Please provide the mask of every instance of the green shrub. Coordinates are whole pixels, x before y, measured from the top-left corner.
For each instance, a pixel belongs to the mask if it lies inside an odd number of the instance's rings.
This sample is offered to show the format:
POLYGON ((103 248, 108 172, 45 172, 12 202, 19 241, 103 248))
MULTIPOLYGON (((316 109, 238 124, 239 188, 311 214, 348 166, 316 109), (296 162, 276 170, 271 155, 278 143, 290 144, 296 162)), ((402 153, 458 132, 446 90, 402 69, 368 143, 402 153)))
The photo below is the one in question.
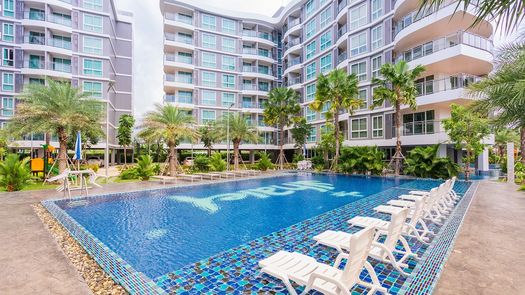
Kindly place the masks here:
POLYGON ((262 171, 266 171, 273 168, 273 164, 270 159, 268 154, 264 153, 260 153, 260 159, 258 163, 257 164, 257 168, 262 171))
POLYGON ((437 156, 439 145, 433 145, 435 146, 417 147, 408 152, 406 160, 405 174, 425 178, 436 178, 447 179, 457 175, 460 170, 460 166, 447 157, 442 158, 437 156))
POLYGON ((313 166, 316 167, 322 166, 323 167, 319 170, 325 169, 323 168, 327 167, 327 164, 324 159, 323 156, 318 154, 310 159, 312 163, 313 166))
POLYGON ((212 154, 209 160, 209 166, 212 171, 214 171, 221 172, 226 170, 226 161, 223 160, 221 153, 216 152, 212 154))
POLYGON ((361 147, 346 147, 341 150, 341 156, 339 161, 339 165, 338 169, 342 172, 349 173, 354 173, 380 175, 385 167, 384 157, 384 153, 376 147, 370 147, 365 146, 361 147))
POLYGON ((301 153, 294 153, 292 161, 292 163, 296 163, 300 161, 303 161, 305 158, 303 154, 301 153))
POLYGON ((0 163, 0 185, 5 188, 9 192, 18 191, 24 188, 27 184, 31 177, 30 169, 28 164, 31 158, 27 158, 20 160, 18 154, 8 154, 3 162, 0 163))
POLYGON ((152 157, 149 155, 142 155, 139 159, 137 163, 136 169, 137 175, 141 180, 145 181, 150 180, 148 179, 156 173, 154 173, 155 167, 152 157))
POLYGON ((194 169, 201 172, 208 172, 210 168, 209 167, 209 158, 205 155, 199 155, 194 158, 194 169))
POLYGON ((83 170, 84 169, 90 169, 94 171, 94 172, 98 172, 99 168, 99 165, 97 164, 84 164, 86 165, 81 165, 81 169, 83 170))
POLYGON ((122 170, 119 175, 119 178, 123 180, 128 180, 137 179, 139 178, 137 170, 137 167, 133 166, 131 166, 127 168, 122 170))

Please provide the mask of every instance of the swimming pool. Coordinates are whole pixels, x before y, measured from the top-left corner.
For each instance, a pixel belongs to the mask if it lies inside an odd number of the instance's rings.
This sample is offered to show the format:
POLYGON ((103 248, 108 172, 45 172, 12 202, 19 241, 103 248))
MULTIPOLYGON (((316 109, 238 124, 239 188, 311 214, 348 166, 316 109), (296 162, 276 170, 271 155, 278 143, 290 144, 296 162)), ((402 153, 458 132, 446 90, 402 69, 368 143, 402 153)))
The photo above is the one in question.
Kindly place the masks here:
POLYGON ((135 268, 152 278, 168 273, 189 264, 320 214, 400 184, 404 180, 367 177, 304 174, 262 179, 248 180, 197 186, 173 190, 162 194, 156 191, 147 191, 140 195, 123 195, 118 197, 78 203, 63 201, 57 204, 86 229, 135 268))

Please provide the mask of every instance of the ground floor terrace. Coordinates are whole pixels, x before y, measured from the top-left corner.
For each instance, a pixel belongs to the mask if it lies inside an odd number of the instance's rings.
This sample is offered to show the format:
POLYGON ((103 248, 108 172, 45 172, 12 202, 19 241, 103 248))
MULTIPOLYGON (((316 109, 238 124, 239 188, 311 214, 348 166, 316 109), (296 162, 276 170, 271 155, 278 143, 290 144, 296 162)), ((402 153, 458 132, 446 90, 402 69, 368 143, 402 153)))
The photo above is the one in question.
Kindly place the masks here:
MULTIPOLYGON (((516 191, 516 186, 495 182, 483 181, 473 185, 458 207, 462 212, 455 217, 452 227, 443 228, 434 241, 442 241, 426 247, 417 246, 414 250, 423 252, 423 259, 420 263, 411 262, 411 275, 404 279, 387 267, 378 265, 380 281, 387 282, 393 294, 422 294, 434 287, 434 294, 470 294, 475 293, 498 294, 521 294, 525 284, 521 278, 525 273, 525 261, 521 252, 525 234, 525 194, 516 191), (449 251, 447 244, 453 244, 449 251)), ((41 201, 58 197, 55 191, 7 193, 0 195, 0 264, 0 294, 91 294, 93 281, 85 280, 67 256, 68 250, 62 240, 56 241, 36 214, 33 205, 41 201)), ((313 255, 318 259, 329 263, 333 255, 325 249, 311 248, 310 242, 301 235, 287 237, 286 233, 302 232, 306 235, 312 234, 310 229, 338 228, 337 222, 347 218, 344 214, 354 212, 347 205, 334 210, 335 214, 330 219, 324 214, 274 233, 272 238, 257 239, 196 264, 191 264, 167 275, 155 278, 155 282, 162 290, 175 293, 197 294, 218 291, 215 287, 224 285, 224 292, 286 292, 278 281, 258 273, 258 269, 251 269, 246 265, 254 265, 253 259, 262 253, 268 255, 280 249, 297 250, 313 255), (218 281, 213 277, 208 283, 205 278, 215 270, 224 276, 218 281), (235 265, 228 265, 233 257, 240 257, 235 265)), ((92 191, 93 195, 166 187, 152 182, 111 184, 92 191)), ((372 201, 356 202, 353 207, 363 212, 401 192, 405 188, 415 188, 408 183, 386 191, 372 201)), ((417 188, 428 188, 436 183, 429 182, 417 188)), ((102 279, 99 284, 106 284, 102 279)))

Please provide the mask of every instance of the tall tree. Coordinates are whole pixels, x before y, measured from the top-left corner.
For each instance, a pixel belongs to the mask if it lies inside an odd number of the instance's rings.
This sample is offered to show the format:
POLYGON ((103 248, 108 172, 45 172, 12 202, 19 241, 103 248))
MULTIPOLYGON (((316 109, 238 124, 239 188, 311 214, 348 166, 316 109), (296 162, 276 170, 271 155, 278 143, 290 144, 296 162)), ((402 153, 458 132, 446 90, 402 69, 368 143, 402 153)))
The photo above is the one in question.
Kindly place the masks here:
POLYGON ((269 94, 268 100, 265 105, 264 112, 264 122, 268 125, 273 126, 277 125, 280 135, 279 145, 280 149, 277 162, 281 170, 283 166, 285 160, 285 156, 283 147, 284 145, 284 127, 292 124, 294 116, 300 112, 299 97, 298 93, 294 89, 281 87, 272 89, 269 94))
POLYGON ((517 144, 515 145, 519 147, 520 137, 516 131, 517 130, 506 128, 499 128, 495 130, 495 138, 494 136, 495 144, 498 150, 498 154, 502 159, 505 155, 506 147, 507 143, 511 142, 517 144))
POLYGON ((483 150, 485 145, 481 141, 488 136, 490 132, 489 124, 487 119, 479 115, 480 114, 460 105, 452 104, 451 107, 451 117, 447 119, 443 120, 443 125, 450 139, 455 145, 456 149, 466 151, 466 156, 463 157, 465 176, 468 180, 470 173, 470 165, 483 150))
POLYGON ((141 129, 138 135, 148 141, 164 142, 169 147, 169 162, 170 174, 172 177, 176 175, 177 169, 177 152, 176 148, 180 141, 184 139, 195 139, 198 137, 198 133, 194 128, 194 118, 185 111, 178 108, 172 105, 155 104, 155 110, 146 113, 142 124, 140 127, 141 129))
POLYGON ((21 101, 17 106, 17 110, 9 125, 9 130, 13 135, 18 136, 33 132, 52 133, 57 134, 60 147, 59 152, 59 171, 61 172, 65 170, 67 166, 67 145, 70 135, 76 131, 80 131, 91 134, 103 134, 100 123, 103 113, 103 104, 98 100, 90 99, 88 93, 83 93, 81 89, 72 86, 70 82, 58 81, 47 79, 46 85, 36 84, 31 84, 25 85, 24 91, 20 97, 21 101))
POLYGON ((519 129, 522 161, 525 165, 525 62, 525 38, 523 36, 522 40, 516 43, 507 45, 501 48, 496 57, 495 67, 495 71, 486 78, 476 83, 472 84, 469 88, 470 95, 481 99, 476 100, 473 106, 474 110, 489 113, 495 114, 494 122, 498 127, 505 128, 515 128, 519 129))
POLYGON ((384 64, 380 69, 380 73, 381 77, 376 77, 371 81, 379 86, 374 91, 372 108, 383 106, 385 102, 389 102, 393 107, 395 111, 396 143, 396 152, 393 159, 395 163, 394 171, 396 175, 400 175, 401 161, 403 157, 401 149, 401 106, 406 105, 415 110, 417 107, 416 99, 417 91, 415 81, 419 75, 425 71, 424 67, 419 65, 412 69, 409 69, 408 63, 402 60, 395 64, 384 64))
POLYGON ((119 124, 118 128, 117 137, 119 143, 124 149, 124 165, 127 166, 127 148, 132 142, 132 136, 133 128, 135 124, 135 120, 133 116, 128 114, 125 114, 120 116, 119 120, 119 124))
POLYGON ((213 145, 216 143, 220 140, 220 135, 215 124, 208 124, 204 126, 201 126, 199 129, 200 140, 203 144, 206 149, 207 147, 207 154, 210 158, 213 145))
MULTIPOLYGON (((476 17, 471 26, 475 26, 479 24, 484 20, 491 21, 495 21, 498 27, 500 27, 507 33, 517 28, 525 16, 524 12, 525 10, 525 1, 521 0, 488 0, 484 1, 474 0, 458 0, 456 6, 456 12, 460 7, 465 11, 469 11, 469 6, 474 5, 474 7, 476 17)), ((440 7, 446 3, 446 0, 420 0, 420 12, 440 7)))
POLYGON ((258 136, 255 129, 252 125, 248 123, 245 117, 240 113, 228 113, 219 121, 218 125, 221 131, 221 138, 227 139, 227 135, 232 142, 234 150, 234 169, 238 171, 239 165, 239 149, 241 141, 252 142, 257 142, 258 136))
POLYGON ((295 147, 299 150, 303 148, 306 143, 307 139, 310 135, 312 131, 312 129, 311 125, 307 123, 306 118, 302 117, 298 117, 294 118, 293 128, 290 131, 294 140, 295 144, 295 147))
POLYGON ((363 102, 358 97, 358 80, 355 74, 349 74, 343 69, 337 69, 332 71, 326 76, 322 74, 318 77, 315 98, 310 107, 313 110, 320 112, 327 108, 326 117, 327 121, 332 120, 334 128, 335 146, 335 153, 332 164, 332 170, 337 170, 340 153, 340 135, 339 116, 342 111, 347 110, 351 116, 354 111, 361 106, 363 102))

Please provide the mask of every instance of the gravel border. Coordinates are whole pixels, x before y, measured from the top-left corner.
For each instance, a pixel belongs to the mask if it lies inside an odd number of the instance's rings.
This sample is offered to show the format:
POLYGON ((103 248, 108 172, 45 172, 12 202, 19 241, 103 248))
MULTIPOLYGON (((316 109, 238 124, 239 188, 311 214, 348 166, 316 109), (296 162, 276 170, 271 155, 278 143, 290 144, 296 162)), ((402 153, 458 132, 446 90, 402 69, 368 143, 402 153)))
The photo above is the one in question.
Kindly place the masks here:
POLYGON ((32 206, 36 214, 55 239, 57 243, 78 272, 79 272, 93 293, 97 295, 124 295, 129 293, 126 290, 111 279, 84 249, 63 227, 47 210, 42 204, 37 203, 32 206))

